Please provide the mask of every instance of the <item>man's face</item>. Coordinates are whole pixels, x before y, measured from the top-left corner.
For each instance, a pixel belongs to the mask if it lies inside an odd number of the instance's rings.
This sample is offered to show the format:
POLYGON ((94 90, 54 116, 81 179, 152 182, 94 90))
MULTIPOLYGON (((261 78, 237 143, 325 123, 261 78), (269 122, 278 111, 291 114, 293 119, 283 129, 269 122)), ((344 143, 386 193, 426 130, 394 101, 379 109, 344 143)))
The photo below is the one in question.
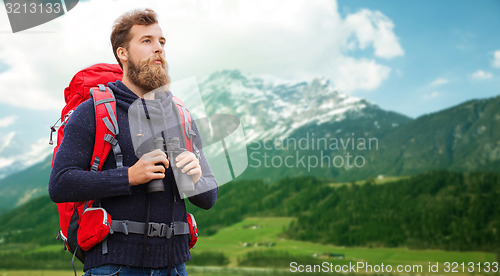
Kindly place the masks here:
POLYGON ((127 75, 134 84, 147 91, 150 91, 170 83, 170 78, 168 74, 168 65, 165 59, 165 54, 164 50, 165 40, 161 29, 158 24, 153 24, 148 26, 138 25, 134 25, 131 29, 131 39, 127 48, 128 54, 128 70, 127 75))

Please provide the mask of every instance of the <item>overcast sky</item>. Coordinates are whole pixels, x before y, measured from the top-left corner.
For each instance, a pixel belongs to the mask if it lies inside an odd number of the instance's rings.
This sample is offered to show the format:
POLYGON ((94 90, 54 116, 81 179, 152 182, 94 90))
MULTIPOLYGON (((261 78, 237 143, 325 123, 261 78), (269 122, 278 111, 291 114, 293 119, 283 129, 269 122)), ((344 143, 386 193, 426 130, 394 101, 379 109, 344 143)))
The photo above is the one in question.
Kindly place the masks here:
POLYGON ((0 132, 3 137, 14 132, 23 135, 30 146, 34 141, 48 141, 48 127, 56 120, 63 105, 63 90, 78 70, 98 62, 115 62, 109 39, 112 23, 120 14, 135 8, 150 7, 157 11, 164 34, 167 39, 166 52, 173 80, 194 76, 199 80, 217 70, 235 69, 254 74, 271 74, 280 78, 308 80, 317 76, 326 76, 334 87, 353 96, 366 98, 386 109, 396 111, 412 117, 440 110, 470 99, 491 97, 500 94, 500 37, 497 30, 500 25, 500 1, 490 0, 477 1, 443 0, 406 1, 354 0, 345 1, 247 0, 138 1, 132 0, 93 0, 81 2, 65 15, 50 22, 25 31, 13 34, 4 7, 0 7, 0 132))

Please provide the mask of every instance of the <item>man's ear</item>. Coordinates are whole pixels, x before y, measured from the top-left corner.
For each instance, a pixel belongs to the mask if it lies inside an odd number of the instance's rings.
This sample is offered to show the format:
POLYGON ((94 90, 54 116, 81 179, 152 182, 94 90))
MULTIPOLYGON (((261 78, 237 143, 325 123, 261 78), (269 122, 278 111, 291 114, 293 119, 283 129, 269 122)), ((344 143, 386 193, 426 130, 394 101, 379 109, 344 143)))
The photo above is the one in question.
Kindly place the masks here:
POLYGON ((120 60, 122 64, 128 62, 128 54, 129 56, 127 49, 123 47, 118 47, 116 51, 117 53, 117 55, 120 60))

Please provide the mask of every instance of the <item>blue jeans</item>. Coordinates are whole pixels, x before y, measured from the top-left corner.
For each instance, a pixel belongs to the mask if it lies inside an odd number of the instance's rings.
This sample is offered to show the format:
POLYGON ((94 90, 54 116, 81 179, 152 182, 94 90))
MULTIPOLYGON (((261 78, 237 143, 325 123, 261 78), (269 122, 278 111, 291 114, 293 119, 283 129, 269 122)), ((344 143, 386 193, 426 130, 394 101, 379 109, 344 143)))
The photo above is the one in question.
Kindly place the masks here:
MULTIPOLYGON (((168 276, 168 268, 154 269, 140 268, 136 267, 132 267, 117 265, 103 265, 96 268, 92 268, 86 271, 85 276, 112 276, 116 275, 127 276, 168 276)), ((182 264, 172 267, 171 276, 176 276, 178 275, 183 276, 187 276, 185 264, 182 264)))

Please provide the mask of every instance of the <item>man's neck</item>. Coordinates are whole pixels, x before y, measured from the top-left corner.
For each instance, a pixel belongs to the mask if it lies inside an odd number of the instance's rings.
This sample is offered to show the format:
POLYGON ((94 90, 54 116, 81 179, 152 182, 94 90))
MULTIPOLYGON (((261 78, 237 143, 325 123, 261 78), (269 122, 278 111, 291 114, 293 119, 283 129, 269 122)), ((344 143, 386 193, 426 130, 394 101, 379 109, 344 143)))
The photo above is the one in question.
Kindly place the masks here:
POLYGON ((128 88, 135 94, 140 98, 144 98, 144 95, 149 91, 146 91, 140 87, 136 85, 124 74, 123 76, 122 83, 128 88))

